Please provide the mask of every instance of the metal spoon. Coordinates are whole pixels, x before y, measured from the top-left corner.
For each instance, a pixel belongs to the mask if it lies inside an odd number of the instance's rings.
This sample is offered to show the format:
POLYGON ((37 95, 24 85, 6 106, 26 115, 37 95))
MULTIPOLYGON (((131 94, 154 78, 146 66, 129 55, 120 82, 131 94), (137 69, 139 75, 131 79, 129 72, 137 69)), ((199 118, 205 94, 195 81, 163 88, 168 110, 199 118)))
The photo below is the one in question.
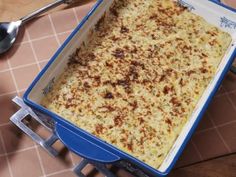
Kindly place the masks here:
POLYGON ((72 0, 57 0, 52 3, 44 7, 39 9, 15 22, 4 22, 0 23, 0 54, 1 54, 9 50, 15 41, 19 30, 20 26, 24 24, 35 17, 47 11, 64 3, 68 3, 67 4, 72 2, 72 0))

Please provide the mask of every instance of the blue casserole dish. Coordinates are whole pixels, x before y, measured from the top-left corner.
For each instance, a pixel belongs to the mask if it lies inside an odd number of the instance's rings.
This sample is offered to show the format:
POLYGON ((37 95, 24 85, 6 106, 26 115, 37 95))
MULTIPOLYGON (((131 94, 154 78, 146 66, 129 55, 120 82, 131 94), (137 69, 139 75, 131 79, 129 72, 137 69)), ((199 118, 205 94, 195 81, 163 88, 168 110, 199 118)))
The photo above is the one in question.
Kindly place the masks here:
POLYGON ((231 34, 233 40, 222 61, 214 78, 205 91, 199 103, 194 111, 192 116, 186 124, 163 163, 159 169, 154 169, 143 162, 99 139, 74 125, 63 118, 48 110, 41 106, 40 103, 41 99, 49 92, 56 80, 64 70, 67 65, 70 55, 84 42, 89 38, 92 29, 103 15, 108 11, 113 1, 114 0, 98 0, 94 7, 76 28, 64 43, 58 50, 49 62, 32 83, 23 96, 24 102, 34 110, 37 114, 46 119, 51 119, 55 122, 54 129, 57 135, 64 144, 72 151, 82 157, 99 163, 112 164, 122 161, 128 162, 140 169, 145 173, 151 176, 166 176, 173 167, 194 131, 208 105, 221 83, 225 75, 228 71, 236 55, 236 20, 236 14, 234 10, 224 5, 217 1, 199 0, 179 0, 178 2, 182 5, 187 7, 194 13, 201 16, 210 23, 231 34))

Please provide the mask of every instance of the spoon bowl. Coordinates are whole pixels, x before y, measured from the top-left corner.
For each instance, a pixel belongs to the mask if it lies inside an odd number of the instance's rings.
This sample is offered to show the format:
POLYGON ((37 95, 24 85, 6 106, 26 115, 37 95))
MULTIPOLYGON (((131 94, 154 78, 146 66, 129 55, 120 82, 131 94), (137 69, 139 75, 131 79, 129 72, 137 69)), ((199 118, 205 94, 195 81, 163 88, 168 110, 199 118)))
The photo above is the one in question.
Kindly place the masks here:
POLYGON ((20 24, 21 26, 21 21, 17 21, 15 22, 4 22, 0 23, 0 54, 5 52, 9 50, 15 41, 19 30, 20 24))
POLYGON ((46 6, 39 9, 24 17, 17 21, 13 22, 4 22, 0 23, 0 54, 4 53, 9 50, 15 41, 17 37, 17 36, 20 26, 37 16, 47 11, 64 3, 70 4, 73 0, 56 0, 50 4, 46 5, 46 6))

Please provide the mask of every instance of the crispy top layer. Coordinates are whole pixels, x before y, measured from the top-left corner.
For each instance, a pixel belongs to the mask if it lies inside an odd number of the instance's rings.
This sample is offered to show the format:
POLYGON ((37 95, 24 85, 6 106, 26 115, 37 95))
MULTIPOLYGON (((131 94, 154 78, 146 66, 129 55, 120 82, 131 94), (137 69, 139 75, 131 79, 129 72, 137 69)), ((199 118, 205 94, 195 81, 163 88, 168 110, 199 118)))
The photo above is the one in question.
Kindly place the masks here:
POLYGON ((72 122, 72 123, 145 162, 154 168, 158 168, 165 158, 186 122, 191 115, 199 99, 213 77, 222 58, 231 41, 230 35, 209 24, 202 18, 193 14, 172 0, 117 0, 110 10, 110 14, 102 18, 96 26, 92 37, 89 43, 79 48, 71 57, 68 67, 55 84, 52 91, 42 100, 42 105, 72 122))

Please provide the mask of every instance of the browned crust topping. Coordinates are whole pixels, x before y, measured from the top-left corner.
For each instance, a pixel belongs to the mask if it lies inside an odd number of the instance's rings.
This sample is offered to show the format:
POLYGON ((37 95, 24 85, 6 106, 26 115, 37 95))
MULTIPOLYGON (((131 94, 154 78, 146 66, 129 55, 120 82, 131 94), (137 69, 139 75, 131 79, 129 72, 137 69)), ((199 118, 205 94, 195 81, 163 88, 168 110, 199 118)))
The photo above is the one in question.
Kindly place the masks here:
POLYGON ((231 37, 179 5, 175 1, 169 0, 116 0, 110 10, 110 14, 102 17, 97 24, 91 41, 87 45, 83 44, 71 57, 67 69, 56 83, 52 91, 42 100, 42 105, 66 118, 81 128, 95 135, 143 161, 155 168, 160 166, 194 109, 199 99, 213 77, 224 54, 231 41, 231 37))

